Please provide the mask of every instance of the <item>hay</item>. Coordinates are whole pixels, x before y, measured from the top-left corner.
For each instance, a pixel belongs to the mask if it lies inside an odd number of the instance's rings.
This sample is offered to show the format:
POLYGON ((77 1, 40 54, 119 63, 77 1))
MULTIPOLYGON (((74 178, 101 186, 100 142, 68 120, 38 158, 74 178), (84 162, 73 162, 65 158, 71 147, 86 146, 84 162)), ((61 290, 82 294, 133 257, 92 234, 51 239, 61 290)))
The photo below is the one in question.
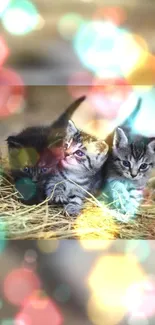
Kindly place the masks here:
POLYGON ((145 202, 140 209, 136 218, 126 223, 117 221, 110 211, 107 206, 103 205, 91 195, 86 201, 85 207, 82 213, 79 217, 75 218, 68 216, 64 216, 63 209, 55 206, 49 206, 47 200, 37 205, 31 206, 27 206, 21 203, 18 198, 18 194, 8 173, 5 168, 5 172, 1 173, 0 202, 0 237, 5 236, 6 239, 52 239, 56 238, 61 239, 65 238, 88 239, 114 239, 118 238, 125 239, 155 239, 155 203, 152 201, 145 202))

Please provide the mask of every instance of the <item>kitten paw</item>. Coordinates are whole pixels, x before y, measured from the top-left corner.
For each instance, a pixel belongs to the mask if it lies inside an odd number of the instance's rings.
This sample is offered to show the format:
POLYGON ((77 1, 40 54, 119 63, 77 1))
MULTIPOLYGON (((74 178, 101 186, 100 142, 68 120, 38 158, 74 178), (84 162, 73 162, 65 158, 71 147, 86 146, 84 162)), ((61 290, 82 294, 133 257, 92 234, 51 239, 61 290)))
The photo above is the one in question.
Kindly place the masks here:
POLYGON ((49 202, 52 203, 60 204, 64 204, 68 202, 67 198, 65 194, 65 190, 63 189, 56 188, 55 190, 51 191, 49 192, 51 193, 47 193, 50 198, 49 202))
POLYGON ((78 216, 80 214, 81 210, 82 209, 78 206, 80 205, 70 204, 71 203, 67 204, 64 210, 65 214, 71 216, 78 216))

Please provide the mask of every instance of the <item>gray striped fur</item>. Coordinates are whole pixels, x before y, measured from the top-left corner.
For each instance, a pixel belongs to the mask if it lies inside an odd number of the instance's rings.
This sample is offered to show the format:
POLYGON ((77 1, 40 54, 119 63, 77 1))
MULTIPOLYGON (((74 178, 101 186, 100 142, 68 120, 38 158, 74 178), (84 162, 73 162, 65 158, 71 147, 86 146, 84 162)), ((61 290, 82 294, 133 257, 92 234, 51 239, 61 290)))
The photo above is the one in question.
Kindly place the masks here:
POLYGON ((102 167, 107 158, 108 147, 105 142, 97 139, 77 130, 73 122, 69 121, 68 125, 66 138, 64 142, 65 153, 64 158, 58 166, 57 171, 54 175, 50 177, 46 185, 46 196, 50 198, 50 203, 58 203, 64 206, 65 211, 70 215, 78 215, 82 208, 84 199, 87 195, 87 191, 93 193, 98 186, 98 182, 103 180, 101 176, 102 171, 102 167), (79 151, 83 153, 81 157, 77 155, 79 151))

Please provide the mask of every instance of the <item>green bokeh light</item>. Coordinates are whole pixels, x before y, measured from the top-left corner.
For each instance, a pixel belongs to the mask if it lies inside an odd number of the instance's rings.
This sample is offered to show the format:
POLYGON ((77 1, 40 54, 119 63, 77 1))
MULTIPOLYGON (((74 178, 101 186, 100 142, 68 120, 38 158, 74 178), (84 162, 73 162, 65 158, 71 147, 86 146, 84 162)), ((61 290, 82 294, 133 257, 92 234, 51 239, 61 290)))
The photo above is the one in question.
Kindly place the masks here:
POLYGON ((84 20, 81 15, 78 14, 73 12, 65 14, 61 17, 58 23, 58 25, 57 27, 60 34, 63 38, 68 40, 72 40, 79 27, 83 24, 84 20))
POLYGON ((5 29, 10 33, 16 35, 21 35, 26 34, 32 31, 37 25, 39 21, 39 15, 35 6, 30 2, 26 0, 16 0, 18 1, 13 1, 4 13, 4 14, 2 18, 2 23, 5 29))

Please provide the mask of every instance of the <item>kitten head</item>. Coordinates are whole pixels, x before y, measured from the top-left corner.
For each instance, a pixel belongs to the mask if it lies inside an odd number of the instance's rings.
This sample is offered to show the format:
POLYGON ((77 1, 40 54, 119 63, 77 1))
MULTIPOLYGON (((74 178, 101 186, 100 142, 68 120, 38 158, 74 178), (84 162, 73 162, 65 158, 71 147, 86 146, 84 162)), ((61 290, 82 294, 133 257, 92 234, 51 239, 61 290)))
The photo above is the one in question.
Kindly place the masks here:
POLYGON ((139 180, 143 178, 148 177, 150 172, 154 166, 155 162, 155 140, 145 143, 143 137, 138 137, 132 143, 128 138, 124 131, 119 127, 114 134, 112 154, 113 158, 113 164, 116 171, 120 175, 126 178, 133 180, 139 180))
POLYGON ((66 135, 64 142, 64 159, 62 159, 61 164, 65 170, 71 171, 74 173, 79 173, 84 172, 92 175, 96 173, 102 166, 107 158, 108 149, 108 145, 104 141, 96 139, 95 137, 92 137, 77 129, 73 122, 69 120, 66 135))
POLYGON ((8 137, 8 140, 7 138, 9 153, 10 167, 15 180, 19 178, 30 178, 34 182, 40 182, 49 175, 58 163, 59 157, 61 157, 61 149, 60 151, 61 146, 58 145, 57 133, 53 142, 50 136, 50 132, 48 127, 44 128, 40 127, 31 127, 33 128, 28 128, 17 135, 8 137))

